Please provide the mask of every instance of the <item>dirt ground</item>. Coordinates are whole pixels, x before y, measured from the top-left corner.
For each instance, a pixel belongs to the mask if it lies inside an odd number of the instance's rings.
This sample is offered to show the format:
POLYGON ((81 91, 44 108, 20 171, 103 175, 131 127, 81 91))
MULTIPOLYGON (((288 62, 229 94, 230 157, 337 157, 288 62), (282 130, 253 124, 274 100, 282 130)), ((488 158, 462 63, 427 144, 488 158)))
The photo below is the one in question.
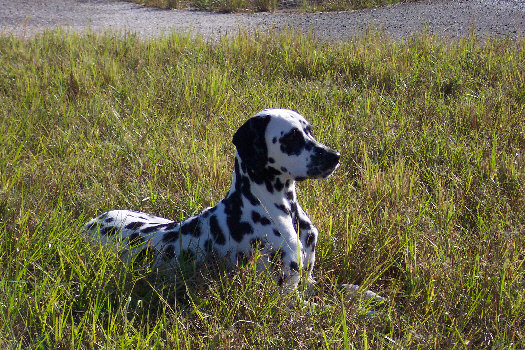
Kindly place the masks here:
POLYGON ((134 3, 114 0, 0 0, 0 32, 23 36, 29 36, 47 29, 59 27, 74 31, 84 31, 90 29, 97 31, 105 31, 132 32, 143 37, 157 36, 177 32, 196 32, 212 39, 235 32, 240 28, 263 31, 269 28, 292 28, 312 33, 322 39, 335 40, 346 39, 369 28, 383 29, 385 34, 397 39, 401 39, 418 32, 425 31, 434 35, 452 38, 463 37, 472 31, 477 35, 484 38, 492 36, 508 36, 512 38, 525 34, 525 0, 426 0, 404 3, 378 8, 347 12, 303 13, 296 11, 279 11, 274 13, 226 14, 187 10, 163 10, 144 7, 134 3))

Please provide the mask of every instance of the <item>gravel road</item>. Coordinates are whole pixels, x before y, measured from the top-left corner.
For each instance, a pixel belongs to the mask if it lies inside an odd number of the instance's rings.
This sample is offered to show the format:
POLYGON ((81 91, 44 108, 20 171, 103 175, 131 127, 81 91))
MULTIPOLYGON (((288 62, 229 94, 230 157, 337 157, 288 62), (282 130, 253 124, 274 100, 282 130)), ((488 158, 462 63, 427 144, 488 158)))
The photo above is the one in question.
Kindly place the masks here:
POLYGON ((120 32, 132 32, 144 37, 156 36, 175 32, 197 32, 212 38, 235 32, 240 27, 261 30, 269 28, 286 28, 291 27, 304 31, 312 31, 320 38, 334 40, 349 38, 356 33, 373 27, 382 29, 391 37, 399 39, 423 31, 439 36, 457 38, 464 36, 472 30, 481 37, 498 36, 508 36, 512 38, 525 34, 525 0, 424 0, 417 2, 404 3, 373 9, 345 12, 329 13, 304 13, 285 11, 273 13, 238 14, 224 14, 187 10, 162 10, 144 7, 134 3, 115 0, 0 0, 0 32, 24 36, 29 36, 47 29, 59 26, 74 31, 84 31, 88 28, 98 31, 114 30, 120 32))

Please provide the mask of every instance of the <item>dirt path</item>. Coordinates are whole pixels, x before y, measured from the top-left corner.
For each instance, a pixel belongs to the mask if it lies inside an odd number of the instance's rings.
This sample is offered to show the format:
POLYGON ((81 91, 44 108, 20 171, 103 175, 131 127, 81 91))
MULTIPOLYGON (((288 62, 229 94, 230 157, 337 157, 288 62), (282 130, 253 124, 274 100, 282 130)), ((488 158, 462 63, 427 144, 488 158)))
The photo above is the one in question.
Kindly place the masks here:
POLYGON ((424 30, 435 35, 456 38, 466 35, 471 30, 481 37, 507 35, 513 38, 525 34, 525 0, 426 0, 358 11, 333 13, 292 13, 288 12, 243 14, 223 14, 183 10, 161 10, 143 7, 133 3, 111 0, 0 0, 0 32, 28 36, 46 29, 59 26, 76 31, 83 31, 89 28, 99 31, 112 30, 124 32, 133 32, 144 37, 156 36, 169 33, 173 31, 182 32, 188 31, 197 32, 209 37, 215 37, 234 32, 240 27, 262 30, 269 28, 282 28, 293 27, 305 31, 312 31, 321 38, 334 40, 347 38, 370 27, 382 28, 389 35, 395 38, 402 38, 424 30))

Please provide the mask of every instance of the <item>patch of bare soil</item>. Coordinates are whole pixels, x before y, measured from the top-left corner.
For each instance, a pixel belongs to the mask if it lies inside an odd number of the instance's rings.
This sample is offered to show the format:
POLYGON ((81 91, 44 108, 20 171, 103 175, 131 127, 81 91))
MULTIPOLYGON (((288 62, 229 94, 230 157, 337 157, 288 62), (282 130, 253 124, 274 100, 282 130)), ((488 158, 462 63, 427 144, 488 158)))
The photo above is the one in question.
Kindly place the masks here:
POLYGON ((298 11, 280 11, 273 13, 235 14, 225 14, 186 10, 163 10, 144 7, 134 3, 115 0, 0 0, 0 32, 24 36, 29 36, 47 29, 58 27, 80 32, 85 30, 131 32, 143 37, 157 36, 174 32, 194 32, 212 38, 236 32, 240 28, 254 29, 263 31, 270 28, 292 28, 306 32, 310 32, 322 39, 335 40, 347 39, 357 33, 372 28, 382 29, 386 35, 399 39, 424 31, 432 35, 454 38, 462 37, 472 32, 481 37, 504 36, 514 38, 525 34, 525 2, 521 0, 426 0, 398 4, 379 8, 345 12, 305 13, 298 11))

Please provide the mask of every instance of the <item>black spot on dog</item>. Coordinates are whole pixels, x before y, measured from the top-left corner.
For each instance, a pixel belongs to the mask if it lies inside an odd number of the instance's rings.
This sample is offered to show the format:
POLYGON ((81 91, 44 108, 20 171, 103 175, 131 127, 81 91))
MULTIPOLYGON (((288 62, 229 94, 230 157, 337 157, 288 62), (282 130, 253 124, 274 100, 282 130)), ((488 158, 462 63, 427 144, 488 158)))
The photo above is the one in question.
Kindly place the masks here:
POLYGON ((265 185, 267 190, 269 193, 273 193, 274 192, 272 184, 270 181, 265 181, 265 185))
POLYGON ((268 160, 269 163, 275 163, 275 160, 271 157, 269 157, 268 160))
POLYGON ((162 228, 166 226, 168 224, 158 224, 148 227, 144 228, 141 230, 139 230, 143 233, 148 234, 153 232, 158 231, 162 228))
MULTIPOLYGON (((303 127, 303 131, 306 135, 310 135, 311 136, 312 134, 311 127, 312 126, 308 125, 304 128, 303 127)), ((305 124, 307 123, 302 123, 305 124)))
POLYGON ((85 229, 88 231, 90 231, 94 229, 98 226, 98 222, 97 221, 93 219, 94 220, 92 220, 86 224, 85 229))
MULTIPOLYGON (((273 167, 269 166, 263 165, 265 166, 260 166, 257 170, 250 167, 246 167, 246 173, 248 177, 248 181, 250 180, 255 183, 260 185, 264 183, 267 187, 273 181, 275 177, 281 174, 279 170, 273 167)), ((242 160, 240 166, 244 171, 244 160, 242 160)), ((238 178, 237 173, 235 178, 238 178)), ((268 190, 271 191, 273 190, 268 190)))
POLYGON ((117 227, 113 226, 108 226, 102 229, 101 228, 100 234, 106 236, 111 236, 116 235, 120 231, 117 227))
POLYGON ((237 242, 241 242, 245 235, 253 234, 253 229, 250 223, 241 221, 242 209, 243 206, 241 194, 237 192, 234 192, 224 199, 223 203, 225 206, 226 221, 231 237, 237 242))
POLYGON ((304 150, 306 142, 301 131, 297 128, 293 128, 293 129, 284 135, 279 139, 280 144, 280 148, 282 152, 288 155, 298 155, 304 150))
POLYGON ((299 267, 297 263, 298 262, 292 261, 290 263, 290 269, 293 271, 297 272, 299 271, 299 267))
POLYGON ((139 233, 132 233, 129 237, 129 244, 133 246, 139 245, 145 242, 143 237, 138 234, 139 233))
POLYGON ((273 270, 277 270, 282 264, 283 259, 284 259, 286 254, 281 250, 277 250, 270 253, 269 258, 272 265, 273 270))
POLYGON ((134 230, 136 230, 143 226, 144 226, 145 223, 141 222, 132 222, 125 226, 125 229, 134 230))
POLYGON ((182 235, 187 235, 191 234, 194 237, 199 237, 201 233, 200 228, 199 221, 198 219, 194 217, 194 218, 187 220, 183 222, 180 231, 182 235))
POLYGON ((288 171, 286 167, 283 166, 279 169, 281 169, 281 171, 286 173, 288 171))
POLYGON ((261 216, 258 212, 254 211, 252 211, 252 219, 253 223, 259 223, 264 226, 268 225, 271 223, 269 219, 266 217, 261 216))
POLYGON ((311 229, 312 226, 310 222, 303 220, 299 219, 299 228, 302 230, 307 230, 311 229))
POLYGON ((290 204, 290 209, 291 213, 297 214, 297 202, 293 201, 290 204))
POLYGON ((236 192, 241 193, 250 203, 250 204, 254 206, 259 205, 259 202, 255 196, 251 192, 251 188, 250 179, 247 177, 242 175, 240 171, 241 166, 239 166, 239 163, 236 157, 234 166, 235 172, 235 180, 236 178, 235 188, 236 192))
POLYGON ((310 247, 313 243, 314 246, 316 242, 316 235, 313 233, 311 232, 307 235, 305 243, 306 247, 310 247))
POLYGON ((269 180, 273 180, 276 176, 278 176, 282 174, 281 171, 273 167, 269 166, 266 169, 266 173, 265 175, 269 180))
POLYGON ((166 231, 175 229, 179 224, 178 222, 172 222, 168 224, 165 225, 167 226, 163 226, 165 227, 162 229, 166 231))
POLYGON ((262 224, 260 225, 266 226, 271 224, 271 222, 268 218, 264 217, 262 217, 260 223, 262 224))
POLYGON ((179 231, 177 230, 172 230, 174 231, 169 231, 164 234, 163 237, 162 241, 165 243, 169 243, 177 241, 179 238, 179 231))
POLYGON ((281 237, 281 234, 278 230, 274 229, 273 228, 273 232, 275 236, 280 237, 281 237))
POLYGON ((260 205, 260 203, 258 199, 251 193, 250 188, 250 182, 248 178, 244 177, 241 182, 246 183, 246 184, 242 186, 241 194, 242 194, 244 198, 248 199, 248 200, 252 206, 256 206, 260 205))
POLYGON ((247 235, 253 234, 253 229, 251 225, 249 223, 245 222, 237 222, 233 220, 230 218, 228 218, 227 221, 230 232, 232 237, 235 241, 240 242, 242 241, 244 236, 247 235))
POLYGON ((105 223, 110 223, 115 220, 114 219, 113 217, 112 217, 110 217, 104 220, 105 223))
POLYGON ((262 240, 258 238, 253 238, 255 239, 250 240, 250 245, 252 250, 260 249, 264 248, 265 245, 263 241, 262 243, 262 240))
POLYGON ((285 193, 286 200, 287 198, 290 201, 294 200, 294 193, 293 191, 289 191, 285 193))
POLYGON ((261 219, 261 215, 257 212, 256 211, 252 211, 252 220, 254 223, 258 223, 261 219))
POLYGON ((171 244, 165 247, 163 257, 166 261, 169 261, 176 257, 175 251, 175 247, 171 244))
POLYGON ((265 184, 266 188, 269 193, 273 193, 274 189, 272 184, 274 180, 277 176, 281 175, 281 172, 275 168, 268 166, 258 171, 254 171, 249 169, 247 173, 250 179, 254 182, 258 184, 265 184))
POLYGON ((275 136, 272 140, 272 142, 274 145, 277 141, 277 139, 275 136))
POLYGON ((284 213, 288 215, 290 214, 290 212, 289 208, 288 208, 283 204, 275 204, 275 207, 280 210, 284 213))
POLYGON ((223 233, 218 223, 217 217, 214 214, 210 219, 210 230, 216 244, 223 245, 224 245, 226 241, 223 233))
POLYGON ((283 190, 284 186, 284 185, 280 180, 278 177, 275 181, 274 188, 275 186, 276 191, 280 192, 281 191, 283 190))

